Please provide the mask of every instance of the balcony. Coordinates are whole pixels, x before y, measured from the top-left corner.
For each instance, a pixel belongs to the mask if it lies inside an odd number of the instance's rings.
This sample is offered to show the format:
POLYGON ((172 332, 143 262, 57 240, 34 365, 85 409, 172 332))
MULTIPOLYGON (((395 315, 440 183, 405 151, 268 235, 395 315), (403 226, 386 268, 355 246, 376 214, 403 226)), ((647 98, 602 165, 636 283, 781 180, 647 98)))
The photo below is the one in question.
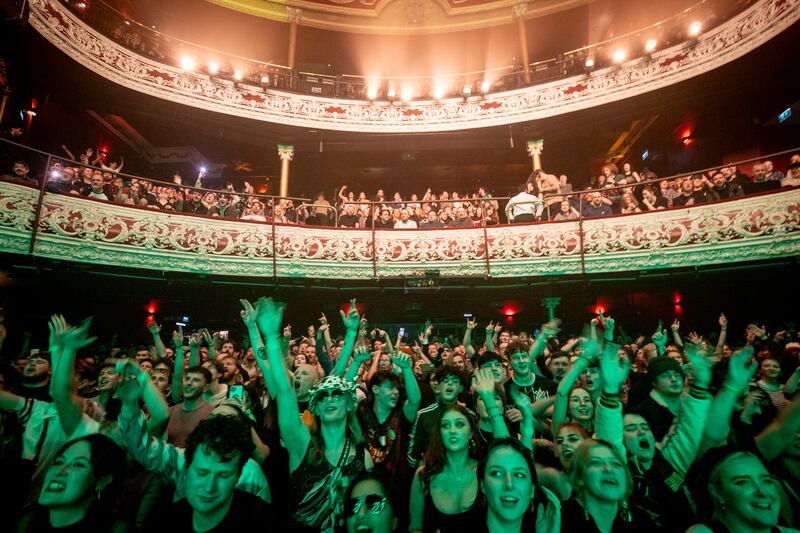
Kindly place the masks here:
POLYGON ((228 276, 354 280, 419 277, 421 272, 433 272, 442 277, 508 278, 624 272, 719 265, 790 257, 800 255, 800 187, 687 208, 571 221, 505 225, 471 228, 397 230, 343 229, 229 220, 158 211, 85 198, 39 191, 34 187, 0 180, 0 247, 4 252, 67 261, 165 271, 228 276))

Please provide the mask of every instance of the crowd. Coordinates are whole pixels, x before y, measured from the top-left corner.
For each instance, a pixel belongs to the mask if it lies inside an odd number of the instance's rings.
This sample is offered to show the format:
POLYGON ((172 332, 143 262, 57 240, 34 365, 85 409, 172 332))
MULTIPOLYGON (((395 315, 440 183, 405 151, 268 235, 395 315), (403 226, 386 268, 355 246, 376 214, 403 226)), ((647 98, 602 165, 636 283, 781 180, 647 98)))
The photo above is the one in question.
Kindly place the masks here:
MULTIPOLYGON (((252 185, 245 181, 238 191, 229 181, 221 191, 204 188, 204 171, 198 175, 192 187, 184 183, 180 175, 174 175, 170 183, 138 178, 121 173, 125 161, 105 163, 106 155, 97 155, 90 147, 77 158, 64 146, 67 156, 80 164, 54 161, 46 172, 46 190, 151 209, 261 222, 291 223, 357 228, 390 229, 476 227, 487 225, 541 221, 557 221, 685 207, 787 187, 800 187, 800 154, 791 155, 785 175, 768 160, 752 164, 752 177, 735 164, 703 173, 661 180, 651 171, 638 172, 627 162, 620 169, 614 164, 603 165, 601 174, 592 178, 582 190, 574 189, 566 175, 557 176, 538 170, 532 173, 514 196, 507 199, 495 198, 487 188, 479 186, 475 192, 433 192, 430 188, 421 196, 414 193, 405 198, 400 192, 394 192, 390 198, 379 188, 373 197, 362 191, 357 194, 344 185, 329 200, 323 192, 308 200, 279 199, 273 207, 271 198, 257 195, 252 185)), ((16 160, 5 179, 40 185, 42 177, 32 178, 28 163, 16 160)))
MULTIPOLYGON (((0 451, 4 530, 28 531, 236 531, 260 526, 277 531, 419 532, 622 531, 761 532, 789 531, 800 526, 800 346, 796 330, 768 333, 764 324, 751 324, 742 332, 729 332, 727 316, 721 314, 708 334, 681 331, 680 321, 632 339, 611 318, 599 312, 580 334, 563 335, 555 318, 533 333, 467 319, 462 338, 437 338, 429 321, 408 337, 369 327, 353 299, 337 326, 323 314, 298 337, 283 320, 284 304, 263 297, 254 303, 241 299, 241 343, 224 331, 165 332, 156 322, 148 322, 151 344, 126 348, 92 338, 90 318, 75 326, 56 314, 49 320, 49 345, 6 358, 0 369, 0 451)), ((7 333, 0 323, 0 347, 7 333)))

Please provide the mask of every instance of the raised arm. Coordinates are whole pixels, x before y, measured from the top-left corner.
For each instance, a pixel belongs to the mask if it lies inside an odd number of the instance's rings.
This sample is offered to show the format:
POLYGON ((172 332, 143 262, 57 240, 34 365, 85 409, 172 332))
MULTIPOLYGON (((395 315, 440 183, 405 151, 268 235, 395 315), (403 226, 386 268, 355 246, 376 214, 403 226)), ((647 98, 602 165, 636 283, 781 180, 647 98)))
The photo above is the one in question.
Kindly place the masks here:
POLYGON ((184 366, 183 331, 180 325, 178 329, 173 331, 172 336, 173 347, 175 352, 175 360, 172 380, 171 395, 174 404, 180 403, 182 397, 184 366))
POLYGON ((503 413, 501 409, 497 407, 495 400, 495 383, 491 369, 483 368, 475 371, 473 376, 472 383, 473 390, 483 402, 491 424, 493 437, 494 439, 510 437, 510 433, 503 419, 503 413))
POLYGON ((271 372, 266 354, 266 348, 258 328, 256 321, 256 311, 252 304, 246 299, 239 299, 243 308, 240 315, 247 330, 251 345, 256 356, 256 363, 264 378, 266 388, 269 395, 274 398, 276 393, 275 381, 271 372))
POLYGON ((485 332, 486 332, 485 339, 485 345, 486 351, 490 352, 494 351, 494 345, 495 347, 494 338, 495 335, 494 330, 494 324, 491 320, 487 326, 486 325, 485 332))
POLYGON ((721 356, 723 352, 726 341, 727 333, 728 321, 724 313, 721 313, 719 319, 720 331, 715 351, 716 354, 721 356))
POLYGON ((148 329, 152 336, 158 360, 163 360, 165 357, 165 346, 160 336, 161 326, 154 321, 148 322, 148 329))
POLYGON ((365 362, 370 359, 371 355, 370 349, 367 346, 361 345, 354 350, 353 357, 353 363, 349 366, 344 378, 347 381, 353 382, 355 383, 358 377, 360 369, 365 362))
POLYGON ((671 326, 672 336, 673 334, 673 339, 676 345, 683 348, 683 341, 681 337, 679 332, 680 324, 679 320, 676 318, 671 326))
POLYGON ((421 392, 412 368, 413 364, 411 357, 407 354, 401 352, 392 357, 393 364, 401 369, 404 384, 406 393, 406 400, 403 406, 403 412, 407 420, 412 423, 415 421, 421 401, 421 392))
POLYGON ((49 323, 51 357, 54 362, 50 385, 50 393, 57 411, 60 423, 66 436, 70 436, 79 426, 82 419, 82 406, 81 399, 73 393, 74 373, 74 361, 78 350, 92 343, 96 338, 88 336, 88 331, 91 324, 91 318, 84 320, 79 327, 69 326, 63 316, 53 315, 49 323))
POLYGON ((599 361, 600 373, 603 383, 602 393, 598 402, 595 417, 595 431, 598 438, 609 441, 622 456, 626 458, 626 452, 623 441, 623 425, 622 408, 620 400, 620 393, 621 387, 627 377, 631 367, 631 361, 626 358, 621 360, 618 355, 618 346, 610 342, 603 346, 599 361))
POLYGON ((543 375, 539 366, 537 360, 543 353, 548 339, 558 334, 561 320, 555 319, 553 321, 549 321, 542 325, 541 331, 532 344, 529 353, 533 369, 538 375, 543 375))
POLYGON ((552 419, 552 428, 554 435, 560 425, 566 421, 570 392, 580 376, 593 362, 597 358, 600 347, 597 343, 588 341, 583 343, 583 352, 576 360, 558 384, 552 419))
POLYGON ((274 301, 270 298, 261 298, 256 303, 255 309, 257 326, 266 344, 266 353, 273 379, 278 406, 278 416, 280 435, 286 445, 290 460, 290 471, 295 470, 300 464, 307 450, 310 440, 310 434, 308 428, 302 423, 296 395, 287 378, 287 371, 286 364, 281 352, 280 337, 281 324, 285 305, 274 301))
POLYGON ((772 461, 780 455, 788 444, 792 441, 800 430, 800 396, 795 398, 769 426, 756 437, 756 444, 767 461, 772 461))
POLYGON ((360 317, 356 305, 356 298, 350 300, 350 307, 347 314, 340 310, 342 321, 346 329, 344 344, 341 351, 336 365, 333 370, 332 375, 343 376, 354 347, 360 324, 360 317))
POLYGON ((746 391, 751 380, 758 366, 757 361, 751 361, 754 352, 752 347, 745 347, 731 355, 726 376, 721 388, 713 400, 704 432, 703 448, 707 449, 714 446, 725 442, 729 435, 731 427, 730 423, 733 416, 739 398, 742 392, 746 391))
POLYGON ((468 318, 466 322, 466 326, 465 331, 462 342, 463 346, 464 346, 467 357, 471 358, 475 354, 475 350, 472 344, 472 330, 476 327, 477 323, 474 318, 468 318))

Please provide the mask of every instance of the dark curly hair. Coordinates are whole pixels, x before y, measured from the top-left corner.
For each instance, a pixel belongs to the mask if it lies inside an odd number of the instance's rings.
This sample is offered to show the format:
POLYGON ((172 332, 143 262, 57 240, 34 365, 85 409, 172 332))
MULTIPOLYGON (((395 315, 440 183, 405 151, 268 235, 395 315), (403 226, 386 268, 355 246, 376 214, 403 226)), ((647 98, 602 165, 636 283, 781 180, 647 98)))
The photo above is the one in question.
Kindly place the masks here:
POLYGON ((222 462, 228 462, 232 460, 238 460, 239 473, 253 452, 254 448, 251 435, 251 426, 243 422, 242 417, 236 416, 212 416, 200 422, 193 432, 187 437, 185 455, 187 467, 192 463, 196 451, 201 445, 204 452, 213 452, 219 456, 222 462))

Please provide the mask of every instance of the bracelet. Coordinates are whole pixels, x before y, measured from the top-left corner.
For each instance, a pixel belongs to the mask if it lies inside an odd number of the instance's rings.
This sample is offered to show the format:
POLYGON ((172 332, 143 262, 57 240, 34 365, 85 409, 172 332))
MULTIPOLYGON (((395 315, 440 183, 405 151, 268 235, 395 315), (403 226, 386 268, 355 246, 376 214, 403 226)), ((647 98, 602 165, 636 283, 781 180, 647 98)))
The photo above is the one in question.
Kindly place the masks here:
POLYGON ((694 397, 699 399, 703 399, 710 395, 710 389, 697 386, 693 384, 689 388, 689 394, 694 397))
POLYGON ((263 360, 265 360, 267 358, 266 351, 264 346, 262 346, 256 351, 257 356, 263 360))

